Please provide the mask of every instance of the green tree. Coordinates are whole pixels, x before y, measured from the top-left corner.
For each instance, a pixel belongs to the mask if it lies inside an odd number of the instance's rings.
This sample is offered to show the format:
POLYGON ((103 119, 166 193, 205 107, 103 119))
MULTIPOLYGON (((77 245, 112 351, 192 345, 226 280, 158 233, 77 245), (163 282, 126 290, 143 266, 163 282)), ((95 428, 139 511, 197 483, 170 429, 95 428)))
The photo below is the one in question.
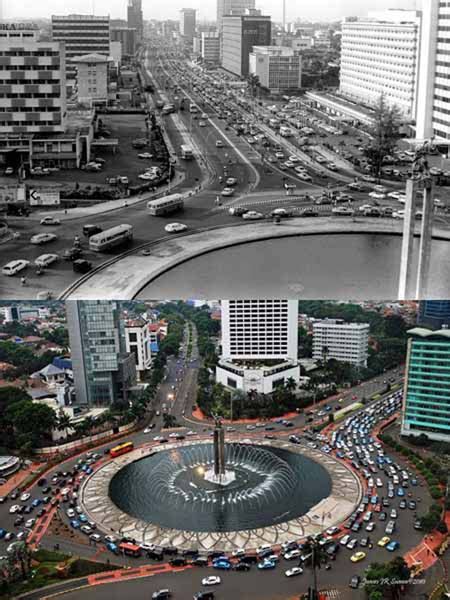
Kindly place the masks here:
POLYGON ((45 441, 51 439, 51 433, 57 424, 57 417, 55 411, 51 408, 43 404, 35 403, 26 400, 22 400, 8 407, 7 412, 7 418, 13 426, 18 446, 30 441, 34 447, 38 446, 45 441))

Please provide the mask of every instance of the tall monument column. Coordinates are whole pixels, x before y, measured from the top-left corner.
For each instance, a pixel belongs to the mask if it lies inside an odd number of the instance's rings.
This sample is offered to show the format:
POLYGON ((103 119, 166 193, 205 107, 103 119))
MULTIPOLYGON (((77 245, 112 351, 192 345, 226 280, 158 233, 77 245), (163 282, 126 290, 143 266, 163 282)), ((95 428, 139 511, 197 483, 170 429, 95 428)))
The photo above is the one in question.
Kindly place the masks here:
POLYGON ((434 192, 431 180, 426 180, 423 192, 422 219, 418 266, 416 286, 416 299, 422 299, 427 298, 428 277, 429 273, 432 241, 432 235, 434 216, 434 192))
POLYGON ((406 185, 406 195, 404 219, 401 258, 398 297, 399 300, 406 300, 408 297, 408 290, 411 279, 415 222, 415 208, 417 189, 417 181, 412 179, 408 179, 406 185))
POLYGON ((204 476, 204 480, 223 486, 227 486, 235 480, 236 476, 234 471, 226 469, 225 456, 225 436, 220 417, 214 417, 215 422, 215 426, 213 434, 213 468, 207 470, 204 476))

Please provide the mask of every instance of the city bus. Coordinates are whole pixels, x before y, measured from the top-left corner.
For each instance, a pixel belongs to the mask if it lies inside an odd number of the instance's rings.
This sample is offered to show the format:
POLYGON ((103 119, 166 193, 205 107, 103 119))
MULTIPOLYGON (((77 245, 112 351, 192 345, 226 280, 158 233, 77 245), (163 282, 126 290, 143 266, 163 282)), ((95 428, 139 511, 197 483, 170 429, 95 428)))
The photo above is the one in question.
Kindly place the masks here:
POLYGON ((149 201, 147 205, 148 210, 150 215, 155 216, 164 216, 171 213, 179 210, 183 210, 184 206, 184 200, 182 194, 173 194, 158 199, 149 201))
POLYGON ((141 555, 141 547, 135 544, 123 542, 124 543, 120 543, 118 547, 120 552, 124 554, 125 555, 135 557, 140 557, 141 555))
POLYGON ((184 145, 181 145, 181 158, 185 160, 190 160, 194 158, 194 153, 192 147, 186 144, 182 144, 184 145))
POLYGON ((106 251, 116 246, 128 243, 133 239, 133 226, 126 224, 122 224, 94 235, 89 238, 89 246, 90 250, 98 252, 106 251))
POLYGON ((133 442, 125 442, 123 443, 110 449, 110 453, 109 451, 111 457, 116 457, 133 450, 134 446, 133 442))

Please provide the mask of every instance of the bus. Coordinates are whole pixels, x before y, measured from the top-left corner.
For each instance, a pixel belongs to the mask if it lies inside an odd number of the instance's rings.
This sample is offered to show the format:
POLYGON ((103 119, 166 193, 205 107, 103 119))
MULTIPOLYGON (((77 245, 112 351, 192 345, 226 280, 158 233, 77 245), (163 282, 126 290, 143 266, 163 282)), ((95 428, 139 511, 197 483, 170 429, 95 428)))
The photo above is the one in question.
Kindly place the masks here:
POLYGON ((182 144, 184 145, 181 145, 181 158, 185 160, 190 160, 194 158, 194 153, 192 147, 186 144, 182 144))
POLYGON ((94 235, 89 238, 89 249, 96 252, 106 251, 116 246, 128 243, 133 239, 133 226, 126 224, 122 224, 94 235))
POLYGON ((125 442, 123 443, 110 449, 110 453, 109 451, 111 457, 116 457, 133 450, 134 446, 133 442, 125 442))
POLYGON ((124 543, 120 543, 118 547, 120 552, 124 554, 125 555, 135 557, 140 557, 141 555, 142 550, 141 550, 140 546, 131 543, 123 542, 124 543))
POLYGON ((184 206, 184 200, 182 194, 174 194, 157 199, 149 201, 147 206, 149 213, 153 216, 164 216, 171 213, 179 210, 183 210, 184 206))

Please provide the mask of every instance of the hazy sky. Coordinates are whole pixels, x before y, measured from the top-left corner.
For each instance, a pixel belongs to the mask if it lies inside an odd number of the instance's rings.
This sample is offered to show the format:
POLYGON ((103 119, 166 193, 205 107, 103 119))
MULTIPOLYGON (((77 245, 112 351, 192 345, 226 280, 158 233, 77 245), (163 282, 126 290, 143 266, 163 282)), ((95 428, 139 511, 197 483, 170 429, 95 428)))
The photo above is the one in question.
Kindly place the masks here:
MULTIPOLYGON (((126 14, 126 8, 127 0, 41 0, 37 1, 27 0, 20 2, 13 0, 0 0, 3 5, 3 17, 9 19, 15 17, 47 17, 52 14, 66 14, 71 13, 92 14, 94 9, 96 14, 109 14, 114 18, 124 18, 126 14)), ((286 0, 288 21, 300 17, 316 19, 331 20, 346 15, 364 15, 369 10, 383 8, 420 8, 422 0, 315 0, 311 2, 303 0, 286 0)), ((213 19, 215 15, 216 0, 165 0, 161 2, 154 0, 143 0, 144 18, 172 18, 177 19, 179 9, 183 7, 198 8, 198 19, 213 19)), ((281 21, 282 7, 282 0, 256 0, 256 5, 275 20, 281 21)))

